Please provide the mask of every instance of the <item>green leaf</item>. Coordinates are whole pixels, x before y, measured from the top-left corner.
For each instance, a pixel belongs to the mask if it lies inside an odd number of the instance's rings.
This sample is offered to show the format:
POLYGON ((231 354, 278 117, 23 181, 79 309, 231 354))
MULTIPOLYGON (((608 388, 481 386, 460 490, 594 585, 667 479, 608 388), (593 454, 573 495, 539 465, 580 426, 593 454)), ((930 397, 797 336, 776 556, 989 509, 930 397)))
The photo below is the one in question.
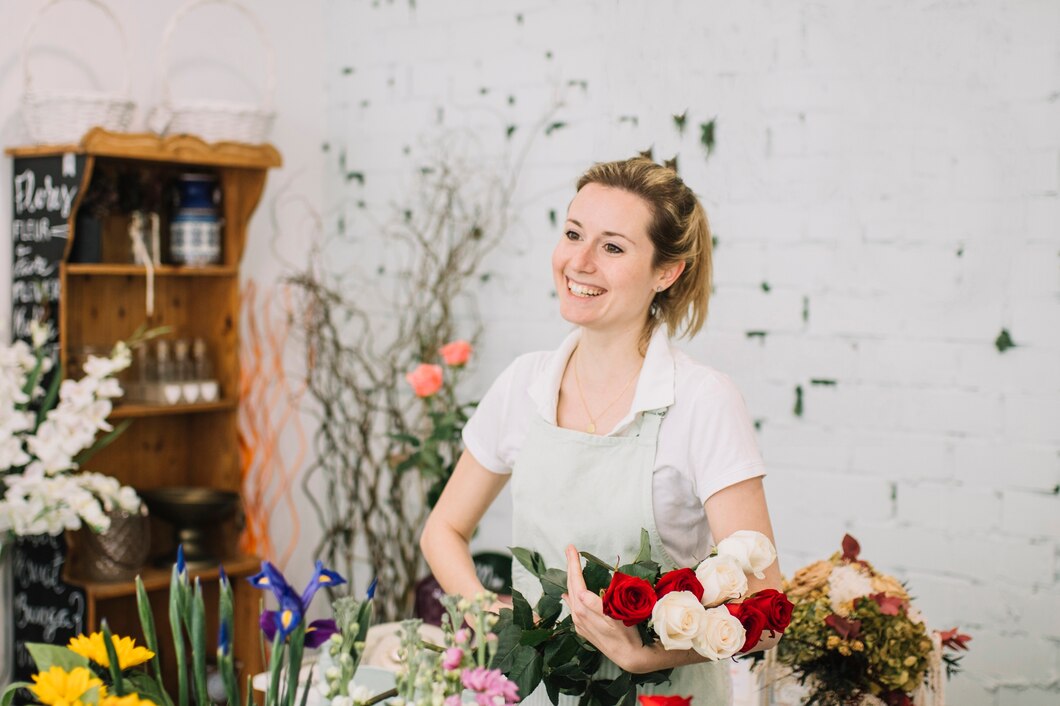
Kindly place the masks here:
POLYGON ((33 686, 33 684, 26 682, 13 682, 6 687, 0 696, 0 706, 10 706, 17 692, 21 689, 33 686))
POLYGON ((583 576, 587 589, 595 593, 599 593, 607 589, 610 583, 611 577, 611 573, 608 569, 592 563, 588 563, 583 570, 583 576))
POLYGON ((39 643, 26 643, 26 647, 34 661, 39 672, 47 671, 53 666, 57 666, 68 672, 76 667, 89 667, 89 659, 62 646, 39 643))
POLYGON ((206 682, 206 654, 205 639, 206 635, 204 599, 200 581, 197 577, 195 580, 193 597, 190 603, 190 618, 189 633, 192 649, 192 674, 197 703, 201 706, 208 704, 208 696, 206 682))
POLYGON ((537 611, 539 618, 539 626, 544 627, 552 627, 562 611, 562 603, 560 599, 554 595, 544 594, 537 604, 537 611))
POLYGON ((680 134, 683 135, 684 132, 688 114, 687 109, 685 112, 679 115, 672 115, 675 126, 680 134))
POLYGON ((497 636, 497 647, 490 664, 490 668, 500 669, 507 674, 514 657, 514 649, 519 646, 522 629, 511 621, 511 609, 501 609, 501 617, 493 631, 497 636))
POLYGON ((546 594, 558 597, 567 592, 567 576, 566 572, 559 569, 551 568, 546 570, 541 578, 542 588, 546 594))
POLYGON ((96 441, 93 445, 76 456, 74 460, 80 465, 83 465, 100 451, 105 448, 118 438, 132 423, 132 419, 126 419, 120 423, 107 434, 96 441))
POLYGON ((619 567, 618 571, 622 573, 640 578, 654 585, 659 573, 659 565, 654 562, 644 562, 640 563, 629 564, 619 567))
POLYGON ((405 443, 418 448, 421 443, 419 437, 411 434, 403 433, 389 433, 388 435, 391 439, 405 443))
POLYGON ((522 565, 532 574, 540 579, 542 578, 546 570, 544 562, 540 554, 520 547, 510 547, 509 549, 516 560, 522 565))
POLYGON ((113 636, 106 619, 101 620, 101 630, 103 639, 104 647, 106 651, 109 665, 108 667, 112 681, 112 686, 117 696, 125 696, 126 694, 120 663, 114 643, 113 636))
POLYGON ((545 129, 545 136, 549 135, 553 132, 566 126, 566 123, 561 121, 556 121, 548 125, 545 129))
POLYGON ((169 702, 168 696, 158 681, 147 674, 143 673, 130 673, 125 678, 129 688, 126 690, 139 694, 141 697, 151 701, 155 704, 160 706, 169 702))
POLYGON ((700 140, 706 150, 708 158, 712 154, 715 144, 715 120, 708 121, 710 122, 700 124, 701 132, 700 140))
POLYGON ((515 648, 511 663, 511 668, 506 672, 506 676, 517 684, 519 694, 531 694, 541 682, 542 676, 542 657, 534 648, 524 645, 520 645, 515 648))
POLYGON ((642 528, 640 536, 640 545, 638 553, 634 561, 636 563, 652 561, 650 537, 648 530, 642 528))
POLYGON ((543 657, 546 665, 553 668, 557 668, 568 664, 572 664, 575 656, 580 648, 579 644, 572 636, 566 635, 554 640, 546 646, 543 657))
POLYGON ((184 587, 176 565, 174 565, 171 574, 169 604, 169 618, 174 649, 174 653, 177 664, 178 692, 178 706, 188 706, 188 681, 186 665, 186 649, 184 637, 183 595, 184 587))
POLYGON ((536 629, 524 630, 520 638, 519 644, 531 647, 536 647, 551 638, 553 633, 550 629, 545 628, 543 629, 536 629))
POLYGON ((533 611, 530 605, 523 595, 518 591, 513 589, 512 593, 513 603, 513 622, 523 629, 531 629, 534 627, 533 616, 533 611))
POLYGON ((590 553, 583 550, 580 554, 589 563, 595 564, 612 572, 615 568, 615 564, 609 564, 601 559, 590 553))

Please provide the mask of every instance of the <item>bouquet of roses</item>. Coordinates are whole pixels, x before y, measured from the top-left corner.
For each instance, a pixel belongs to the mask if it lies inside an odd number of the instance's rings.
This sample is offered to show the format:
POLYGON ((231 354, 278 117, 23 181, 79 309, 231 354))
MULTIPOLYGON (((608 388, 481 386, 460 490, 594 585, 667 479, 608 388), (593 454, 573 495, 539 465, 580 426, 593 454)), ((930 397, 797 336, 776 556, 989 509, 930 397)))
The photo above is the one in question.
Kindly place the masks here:
MULTIPOLYGON (((633 562, 615 567, 584 551, 581 555, 588 561, 582 573, 587 589, 601 594, 604 614, 637 629, 645 646, 659 641, 666 650, 693 650, 711 660, 721 660, 755 647, 764 632, 783 633, 791 618, 792 605, 782 593, 769 589, 747 596, 749 573, 761 578, 777 556, 771 541, 759 532, 740 531, 725 539, 695 568, 681 568, 662 573, 660 565, 652 559, 648 532, 642 530, 640 550, 633 562)), ((561 609, 560 596, 567 591, 566 572, 545 567, 539 554, 514 547, 513 556, 541 581, 544 593, 533 611, 521 593, 513 592, 513 611, 502 611, 497 630, 499 641, 496 665, 520 685, 520 693, 529 693, 543 682, 551 700, 556 704, 559 693, 583 696, 587 705, 609 706, 632 697, 638 686, 666 682, 671 669, 635 675, 624 671, 612 679, 597 675, 603 659, 600 652, 576 634, 571 617, 559 620, 561 609)))

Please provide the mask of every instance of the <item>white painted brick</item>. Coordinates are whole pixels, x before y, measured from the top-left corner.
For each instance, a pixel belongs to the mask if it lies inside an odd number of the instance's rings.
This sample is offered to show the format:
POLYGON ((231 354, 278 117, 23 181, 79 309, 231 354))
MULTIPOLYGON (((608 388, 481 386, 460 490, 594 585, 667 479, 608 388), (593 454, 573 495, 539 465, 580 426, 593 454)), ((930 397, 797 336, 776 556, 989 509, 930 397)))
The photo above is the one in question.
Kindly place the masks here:
POLYGON ((778 497, 785 499, 783 514, 847 517, 849 513, 849 502, 855 505, 858 518, 870 521, 885 520, 894 516, 894 504, 892 500, 893 484, 887 480, 868 477, 818 472, 789 468, 778 468, 772 474, 771 491, 778 497))
POLYGON ((908 430, 973 435, 985 435, 1000 431, 1002 426, 1002 404, 1000 395, 982 392, 968 392, 961 390, 907 390, 904 399, 904 413, 902 426, 908 430))
POLYGON ((1009 274, 1012 293, 1018 297, 1031 299, 1060 293, 1060 244, 1057 237, 1052 244, 1030 242, 1019 245, 1012 253, 1011 268, 1009 274))
POLYGON ((1009 436, 1016 439, 1038 442, 1060 442, 1060 398, 1053 396, 1048 397, 1008 394, 1004 396, 1005 429, 1009 436))
POLYGON ((879 567, 901 570, 937 572, 941 574, 1017 586, 1051 586, 1054 580, 1055 557, 1053 544, 1043 542, 1029 543, 1025 540, 999 539, 988 536, 952 536, 939 532, 925 532, 923 527, 887 526, 875 524, 860 523, 851 532, 860 540, 865 556, 874 556, 879 567), (991 561, 984 561, 984 557, 990 557, 991 561))
POLYGON ((963 346, 954 343, 915 340, 904 338, 863 339, 857 343, 859 380, 869 383, 936 387, 952 385, 958 380, 958 364, 963 346))
POLYGON ((1051 491, 1060 486, 1060 448, 1055 446, 1028 444, 1005 439, 994 440, 956 439, 952 441, 954 458, 954 478, 965 484, 972 484, 999 488, 1018 488, 1041 491, 1051 491))
POLYGON ((1024 200, 1024 209, 1026 214, 1025 233, 1027 238, 1054 248, 1058 237, 1060 237, 1060 197, 1054 196, 1038 196, 1024 200))
POLYGON ((954 476, 954 462, 951 449, 951 442, 940 437, 901 433, 884 434, 874 433, 858 433, 852 440, 853 449, 851 467, 856 472, 869 473, 889 478, 914 480, 925 479, 943 480, 954 476))
POLYGON ((811 380, 833 380, 844 385, 858 378, 857 372, 860 362, 860 344, 856 341, 783 334, 766 336, 762 342, 764 366, 759 373, 771 381, 802 384, 804 389, 810 386, 811 380))
POLYGON ((1060 537, 1060 495, 1053 493, 1034 493, 1022 491, 1006 491, 1003 496, 1002 528, 1005 533, 1019 536, 1053 538, 1060 537))
POLYGON ((992 490, 961 488, 952 483, 903 483, 898 483, 896 502, 898 519, 931 530, 946 530, 951 532, 974 531, 996 528, 1001 524, 1002 501, 999 493, 992 490))
POLYGON ((1035 298, 1019 299, 1013 302, 1010 316, 1005 319, 996 319, 1004 323, 1012 322, 1006 326, 1014 340, 1025 344, 1048 347, 1054 350, 1060 349, 1060 298, 1035 298))
POLYGON ((768 466, 776 466, 785 468, 842 471, 847 465, 850 452, 846 444, 839 443, 835 432, 818 430, 799 425, 793 426, 780 423, 771 423, 767 420, 760 433, 760 449, 768 466))
POLYGON ((765 269, 764 278, 773 285, 797 287, 807 291, 823 290, 833 286, 837 271, 837 255, 835 246, 826 243, 804 242, 771 244, 766 252, 765 269))
POLYGON ((724 246, 720 246, 714 250, 712 266, 715 284, 720 286, 731 285, 746 285, 757 286, 766 281, 764 261, 766 253, 764 247, 759 243, 751 243, 727 242, 724 246))
POLYGON ((998 685, 1050 685, 1057 677, 1056 649, 1054 644, 1046 640, 1021 636, 1011 636, 982 631, 975 636, 968 652, 961 662, 964 668, 998 685))
POLYGON ((958 626, 964 633, 974 635, 977 630, 1027 630, 1027 623, 1032 623, 1034 619, 1026 615, 1025 603, 1031 594, 1021 587, 995 586, 975 578, 962 578, 942 576, 921 571, 895 572, 895 577, 904 582, 916 606, 922 613, 929 628, 935 630, 947 630, 958 626))
POLYGON ((1055 706, 1060 700, 1060 688, 1045 686, 1033 686, 1024 688, 1010 688, 1006 687, 999 690, 999 706, 1055 706))
POLYGON ((957 370, 960 386, 1005 392, 1036 393, 1060 392, 1060 351, 1038 347, 1017 345, 1000 353, 995 345, 985 343, 977 345, 964 345, 959 347, 957 370))
POLYGON ((744 332, 751 330, 763 330, 769 332, 791 332, 800 330, 802 326, 802 298, 800 294, 791 291, 773 290, 767 293, 759 287, 737 286, 726 286, 718 285, 711 300, 711 325, 717 330, 744 332))
POLYGON ((1010 704, 1000 701, 997 687, 992 684, 988 684, 976 674, 964 669, 963 671, 947 682, 946 691, 947 703, 958 705, 977 706, 1010 706, 1010 704))

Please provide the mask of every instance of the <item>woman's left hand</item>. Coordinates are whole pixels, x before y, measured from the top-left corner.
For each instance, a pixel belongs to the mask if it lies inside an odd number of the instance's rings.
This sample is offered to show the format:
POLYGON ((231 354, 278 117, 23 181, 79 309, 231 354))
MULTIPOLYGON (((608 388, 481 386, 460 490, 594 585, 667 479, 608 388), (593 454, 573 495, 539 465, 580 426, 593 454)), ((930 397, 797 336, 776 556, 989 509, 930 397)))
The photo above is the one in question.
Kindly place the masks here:
POLYGON ((591 643, 623 670, 634 673, 652 671, 644 663, 652 651, 644 646, 636 628, 626 626, 620 621, 604 615, 601 597, 586 588, 583 575, 580 557, 574 545, 568 545, 566 553, 568 562, 567 573, 567 594, 563 595, 570 608, 576 632, 591 643))

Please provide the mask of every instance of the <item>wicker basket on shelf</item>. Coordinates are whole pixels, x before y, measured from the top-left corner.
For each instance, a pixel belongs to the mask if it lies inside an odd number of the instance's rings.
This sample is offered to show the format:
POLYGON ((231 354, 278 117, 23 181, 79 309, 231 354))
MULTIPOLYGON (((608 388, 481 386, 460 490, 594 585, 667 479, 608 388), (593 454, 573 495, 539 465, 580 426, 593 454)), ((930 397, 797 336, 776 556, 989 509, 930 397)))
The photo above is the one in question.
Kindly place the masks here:
POLYGON ((101 10, 117 27, 121 42, 125 73, 123 84, 119 93, 85 90, 39 89, 34 84, 28 60, 31 41, 45 11, 64 0, 50 0, 39 8, 23 38, 21 57, 24 86, 22 101, 22 115, 31 141, 42 144, 56 144, 77 143, 90 128, 100 126, 115 132, 127 131, 133 116, 135 104, 130 100, 129 51, 125 31, 115 13, 101 0, 83 0, 101 10))
POLYGON ((275 60, 273 47, 261 22, 248 6, 236 0, 189 0, 172 16, 166 26, 161 44, 159 65, 161 89, 161 101, 153 120, 158 131, 164 134, 193 134, 209 142, 228 141, 259 144, 267 141, 275 115, 272 105, 275 88, 275 60), (266 80, 263 105, 257 105, 240 102, 216 100, 176 101, 172 98, 169 83, 169 50, 175 30, 182 19, 193 10, 206 4, 221 4, 233 7, 247 19, 257 32, 266 50, 266 80))

